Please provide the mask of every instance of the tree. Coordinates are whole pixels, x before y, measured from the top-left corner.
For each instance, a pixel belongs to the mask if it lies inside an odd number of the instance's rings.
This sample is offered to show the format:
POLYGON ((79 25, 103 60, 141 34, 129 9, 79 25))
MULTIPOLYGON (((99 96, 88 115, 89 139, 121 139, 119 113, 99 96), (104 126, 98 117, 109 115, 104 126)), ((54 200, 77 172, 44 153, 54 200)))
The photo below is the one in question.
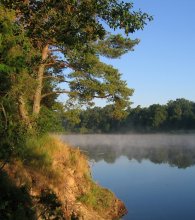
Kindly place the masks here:
MULTIPOLYGON (((81 132, 87 132, 98 133, 103 132, 101 133, 116 131, 119 124, 120 120, 115 119, 112 113, 113 111, 114 106, 112 105, 106 105, 106 106, 102 108, 100 107, 88 108, 85 110, 81 111, 80 116, 79 114, 80 122, 75 127, 81 132)), ((66 124, 64 128, 68 128, 66 124)))
POLYGON ((169 119, 169 120, 171 123, 170 127, 171 126, 172 126, 177 129, 182 129, 180 128, 186 129, 193 128, 194 126, 194 120, 193 105, 194 103, 185 99, 181 98, 179 99, 174 100, 176 101, 169 101, 167 105, 168 110, 167 108, 169 119))
POLYGON ((0 5, 0 80, 0 93, 1 105, 3 105, 3 101, 6 102, 5 99, 9 100, 10 105, 15 104, 14 108, 18 108, 21 117, 26 124, 30 124, 30 121, 28 117, 27 106, 26 108, 25 102, 31 95, 36 85, 32 76, 31 77, 32 68, 34 64, 33 60, 35 56, 36 52, 31 44, 22 27, 16 23, 16 13, 12 10, 6 9, 4 6, 0 5))
POLYGON ((6 9, 3 5, 0 4, 0 160, 6 163, 9 159, 12 154, 14 149, 17 149, 18 146, 22 146, 24 138, 23 133, 23 123, 28 126, 31 124, 26 107, 24 104, 25 100, 31 95, 34 88, 35 88, 34 79, 30 76, 31 67, 33 64, 34 51, 33 48, 21 27, 16 23, 16 15, 14 11, 6 9), (23 117, 23 122, 22 124, 20 118, 23 117))
MULTIPOLYGON (((127 88, 126 82, 121 79, 121 74, 111 66, 105 64, 100 61, 99 56, 104 56, 112 58, 116 58, 129 51, 139 42, 120 35, 112 35, 107 32, 102 22, 106 23, 110 28, 115 29, 119 28, 124 30, 127 35, 144 27, 147 21, 152 19, 148 14, 137 11, 133 11, 133 4, 121 2, 117 0, 83 0, 79 1, 73 0, 60 0, 62 1, 50 0, 41 1, 33 0, 0 0, 1 7, 5 7, 5 13, 14 12, 14 18, 11 22, 18 27, 18 33, 14 32, 14 37, 22 33, 28 40, 28 53, 29 61, 23 60, 25 64, 28 64, 25 69, 27 69, 22 85, 31 85, 31 90, 24 88, 17 99, 21 118, 28 126, 32 126, 32 122, 39 117, 41 106, 45 99, 52 95, 66 93, 72 101, 77 100, 82 104, 93 104, 93 98, 106 98, 110 101, 115 103, 115 117, 119 118, 123 116, 122 110, 128 105, 129 97, 133 93, 132 89, 127 88), (62 89, 58 86, 60 82, 66 83, 66 89, 62 89)), ((19 49, 23 55, 25 59, 27 58, 23 50, 19 49)), ((21 76, 22 71, 18 72, 21 76)))
POLYGON ((154 104, 150 106, 149 106, 148 110, 149 114, 149 124, 152 129, 159 129, 163 124, 166 120, 167 118, 167 114, 166 107, 158 104, 154 104))

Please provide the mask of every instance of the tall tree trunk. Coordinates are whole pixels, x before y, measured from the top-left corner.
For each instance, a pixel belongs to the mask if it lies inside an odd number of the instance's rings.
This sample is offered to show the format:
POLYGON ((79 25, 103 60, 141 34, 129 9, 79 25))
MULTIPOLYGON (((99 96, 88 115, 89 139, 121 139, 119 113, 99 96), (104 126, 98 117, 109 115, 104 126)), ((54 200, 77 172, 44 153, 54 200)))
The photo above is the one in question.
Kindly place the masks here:
POLYGON ((31 122, 29 116, 26 106, 25 100, 24 99, 22 95, 20 95, 18 99, 18 108, 20 116, 25 125, 30 129, 32 128, 31 122))
POLYGON ((43 84, 43 80, 45 68, 45 64, 44 63, 46 60, 47 59, 49 50, 48 45, 47 45, 43 48, 42 53, 42 61, 40 65, 38 70, 37 81, 37 85, 34 96, 33 105, 33 113, 36 117, 39 114, 41 105, 41 99, 43 84))

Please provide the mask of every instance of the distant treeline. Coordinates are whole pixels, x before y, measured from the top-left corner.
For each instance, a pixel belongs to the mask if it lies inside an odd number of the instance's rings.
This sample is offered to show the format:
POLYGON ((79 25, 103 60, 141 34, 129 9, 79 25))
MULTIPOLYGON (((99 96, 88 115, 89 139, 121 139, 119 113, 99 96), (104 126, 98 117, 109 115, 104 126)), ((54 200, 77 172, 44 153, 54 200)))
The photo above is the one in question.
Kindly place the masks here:
POLYGON ((166 105, 154 104, 147 107, 143 107, 138 106, 135 108, 129 108, 126 110, 127 116, 126 118, 121 120, 117 120, 112 117, 113 107, 112 105, 108 105, 104 107, 98 107, 90 108, 81 111, 79 115, 79 119, 76 123, 66 120, 64 122, 64 126, 67 131, 82 133, 104 133, 139 132, 174 131, 195 130, 195 102, 194 102, 181 98, 174 101, 169 101, 166 105))

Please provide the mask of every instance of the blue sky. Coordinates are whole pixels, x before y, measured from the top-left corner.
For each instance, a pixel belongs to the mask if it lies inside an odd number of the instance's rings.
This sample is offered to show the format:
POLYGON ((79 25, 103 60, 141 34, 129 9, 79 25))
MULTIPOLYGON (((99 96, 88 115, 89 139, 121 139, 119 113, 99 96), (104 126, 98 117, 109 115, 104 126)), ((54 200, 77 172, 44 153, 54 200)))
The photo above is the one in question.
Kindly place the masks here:
POLYGON ((134 102, 133 106, 141 105, 142 106, 148 106, 155 103, 164 104, 169 100, 173 100, 177 98, 185 98, 195 102, 195 18, 195 0, 188 0, 184 1, 178 0, 134 0, 135 8, 139 8, 143 11, 153 15, 154 19, 151 23, 147 25, 143 31, 141 31, 129 36, 133 39, 138 37, 141 41, 139 45, 135 47, 135 51, 125 55, 116 60, 106 60, 106 62, 111 64, 118 69, 123 75, 123 79, 127 81, 129 87, 136 89, 131 99, 134 102))

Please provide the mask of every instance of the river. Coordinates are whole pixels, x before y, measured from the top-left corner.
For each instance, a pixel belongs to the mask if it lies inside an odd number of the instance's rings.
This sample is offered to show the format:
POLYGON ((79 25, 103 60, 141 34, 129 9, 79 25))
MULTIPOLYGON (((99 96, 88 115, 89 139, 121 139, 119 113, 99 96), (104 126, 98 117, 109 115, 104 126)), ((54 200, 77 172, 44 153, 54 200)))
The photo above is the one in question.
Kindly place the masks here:
POLYGON ((62 136, 63 140, 81 149, 89 158, 92 170, 93 179, 103 186, 113 191, 125 204, 128 210, 128 214, 122 218, 128 220, 195 220, 195 134, 189 134, 180 135, 172 134, 153 134, 141 135, 137 134, 113 135, 105 135, 95 134, 93 135, 66 135, 62 136))

